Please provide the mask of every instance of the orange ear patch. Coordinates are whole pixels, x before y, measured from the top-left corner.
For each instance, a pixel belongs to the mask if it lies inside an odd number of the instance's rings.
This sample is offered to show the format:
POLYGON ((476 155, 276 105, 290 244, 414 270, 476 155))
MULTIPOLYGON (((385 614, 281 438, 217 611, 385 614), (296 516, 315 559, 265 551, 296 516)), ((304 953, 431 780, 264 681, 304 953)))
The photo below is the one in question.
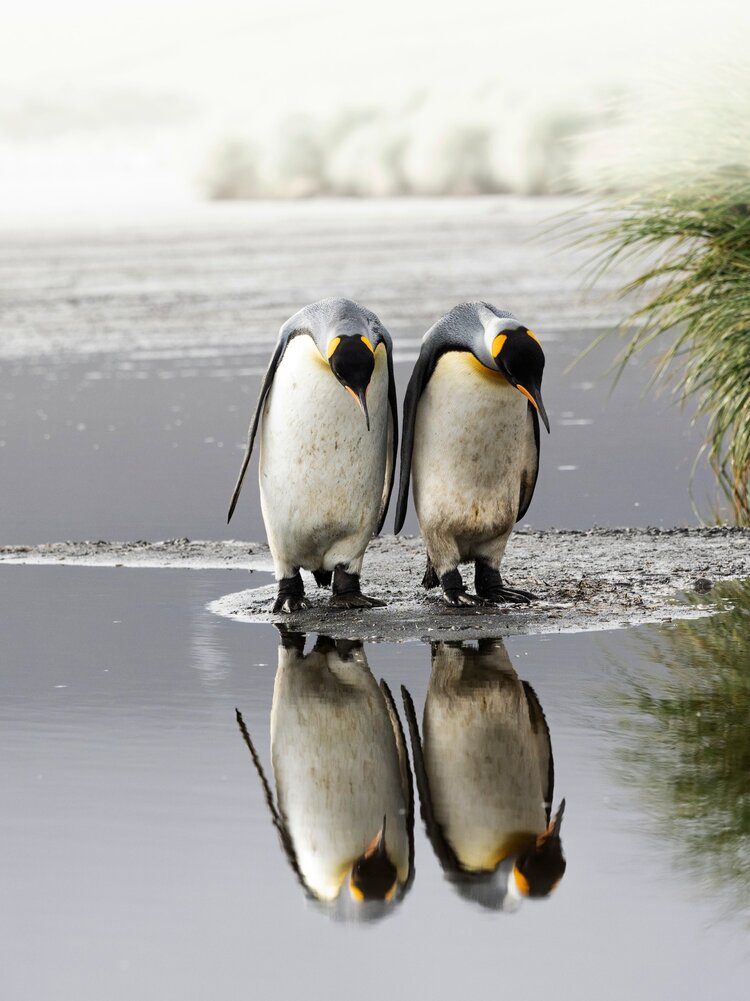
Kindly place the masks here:
POLYGON ((333 354, 336 350, 340 342, 340 337, 333 337, 329 343, 327 349, 327 358, 331 358, 333 354))
POLYGON ((365 335, 361 335, 361 340, 372 353, 374 353, 374 349, 369 339, 365 335))
POLYGON ((507 334, 498 334, 493 341, 491 351, 493 358, 496 358, 499 354, 507 339, 507 334))
POLYGON ((537 337, 529 330, 527 330, 527 334, 541 347, 541 345, 537 337))

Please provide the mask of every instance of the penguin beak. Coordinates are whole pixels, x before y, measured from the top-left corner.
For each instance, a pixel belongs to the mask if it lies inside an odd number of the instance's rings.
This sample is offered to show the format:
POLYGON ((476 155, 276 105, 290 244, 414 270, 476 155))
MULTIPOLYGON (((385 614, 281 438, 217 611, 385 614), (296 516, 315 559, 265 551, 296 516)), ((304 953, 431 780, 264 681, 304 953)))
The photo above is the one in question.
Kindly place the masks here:
POLYGON ((566 799, 561 800, 557 813, 552 822, 552 828, 551 832, 554 837, 559 837, 561 825, 566 804, 566 799))
POLYGON ((365 418, 367 430, 370 430, 369 414, 367 406, 366 395, 366 389, 360 389, 356 391, 348 386, 346 386, 347 391, 355 400, 358 404, 365 418))
POLYGON ((547 414, 542 400, 540 387, 532 385, 530 391, 518 383, 516 383, 516 387, 529 401, 537 411, 543 422, 548 433, 550 433, 550 426, 547 414))

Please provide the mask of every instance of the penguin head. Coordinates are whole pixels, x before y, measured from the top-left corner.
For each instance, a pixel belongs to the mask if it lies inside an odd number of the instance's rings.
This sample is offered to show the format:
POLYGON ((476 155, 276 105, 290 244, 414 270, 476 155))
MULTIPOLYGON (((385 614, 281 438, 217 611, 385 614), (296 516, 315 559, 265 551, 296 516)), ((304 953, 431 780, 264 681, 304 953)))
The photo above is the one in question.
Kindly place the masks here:
POLYGON ((398 884, 398 874, 395 866, 388 856, 385 843, 386 818, 384 817, 382 826, 360 857, 355 860, 350 873, 349 882, 349 889, 352 899, 359 902, 366 901, 380 901, 388 903, 394 899, 398 884))
POLYGON ((548 896, 556 887, 565 872, 566 862, 563 855, 560 837, 560 828, 566 800, 562 800, 556 816, 551 820, 546 830, 531 841, 527 849, 520 853, 516 859, 513 871, 513 877, 516 889, 524 896, 540 898, 548 896))
POLYGON ((545 360, 542 348, 534 334, 521 324, 508 329, 504 329, 495 336, 492 342, 492 353, 493 359, 498 368, 511 384, 528 399, 540 416, 548 432, 551 428, 541 396, 541 386, 545 360))
POLYGON ((357 329, 340 327, 335 329, 327 344, 326 353, 332 372, 344 388, 349 392, 359 405, 365 418, 368 431, 370 427, 366 396, 369 383, 373 373, 375 364, 373 346, 368 336, 357 329))

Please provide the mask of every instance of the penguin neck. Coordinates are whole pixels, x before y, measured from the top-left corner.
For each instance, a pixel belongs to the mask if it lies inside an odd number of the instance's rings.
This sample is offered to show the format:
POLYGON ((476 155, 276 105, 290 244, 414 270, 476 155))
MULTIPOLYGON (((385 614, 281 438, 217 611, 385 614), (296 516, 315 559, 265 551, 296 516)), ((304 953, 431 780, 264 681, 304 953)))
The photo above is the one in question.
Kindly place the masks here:
POLYGON ((472 353, 468 352, 456 352, 462 362, 468 367, 478 373, 483 377, 487 378, 494 382, 503 383, 510 387, 510 384, 504 374, 495 368, 490 368, 481 361, 472 353))

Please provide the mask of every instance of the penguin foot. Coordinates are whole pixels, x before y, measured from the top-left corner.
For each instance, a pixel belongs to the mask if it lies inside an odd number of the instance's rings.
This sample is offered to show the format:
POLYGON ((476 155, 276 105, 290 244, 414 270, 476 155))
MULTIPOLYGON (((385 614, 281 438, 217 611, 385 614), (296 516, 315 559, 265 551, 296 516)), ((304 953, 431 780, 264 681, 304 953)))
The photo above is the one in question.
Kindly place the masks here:
POLYGON ((386 602, 363 594, 360 589, 360 578, 358 574, 351 574, 346 571, 343 566, 336 566, 333 576, 333 593, 329 603, 331 607, 337 609, 346 609, 382 607, 386 607, 386 602))
POLYGON ((511 588, 504 585, 495 589, 483 596, 486 603, 495 604, 505 603, 528 604, 537 599, 538 596, 530 592, 520 589, 511 588))
POLYGON ((301 655, 304 653, 305 642, 306 638, 305 634, 297 631, 291 630, 282 622, 279 622, 274 624, 279 633, 281 646, 288 651, 294 651, 301 655))
POLYGON ((304 594, 304 586, 298 570, 293 576, 279 580, 277 597, 272 609, 273 613, 285 612, 291 613, 312 607, 304 594))
POLYGON ((444 600, 450 607, 474 607, 484 605, 485 601, 482 597, 468 593, 464 584, 459 570, 455 569, 442 575, 440 581, 443 591, 444 600))
POLYGON ((370 608, 377 607, 385 607, 387 603, 384 601, 370 597, 361 593, 340 594, 332 596, 329 603, 331 608, 340 609, 370 608))
POLYGON ((426 569, 422 581, 422 587, 427 590, 435 588, 439 586, 440 580, 431 561, 428 556, 426 569))
POLYGON ((475 586, 477 593, 488 603, 494 604, 507 603, 527 604, 537 599, 537 595, 523 589, 510 587, 503 583, 500 572, 482 561, 477 560, 475 564, 475 586))
POLYGON ((273 613, 277 613, 281 612, 288 613, 292 613, 311 608, 311 602, 304 596, 299 597, 291 596, 284 597, 278 596, 272 609, 273 613))

